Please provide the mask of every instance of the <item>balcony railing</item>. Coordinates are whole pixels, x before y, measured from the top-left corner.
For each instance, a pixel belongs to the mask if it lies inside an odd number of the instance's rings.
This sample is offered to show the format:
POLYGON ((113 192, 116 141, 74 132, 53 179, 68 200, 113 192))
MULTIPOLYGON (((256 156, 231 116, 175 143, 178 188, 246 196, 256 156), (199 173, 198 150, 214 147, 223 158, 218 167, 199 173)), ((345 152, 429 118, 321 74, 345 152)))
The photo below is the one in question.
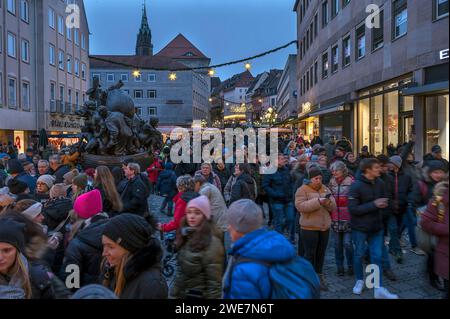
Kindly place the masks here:
POLYGON ((80 106, 59 100, 50 100, 50 113, 69 114, 75 114, 76 111, 80 109, 80 106))

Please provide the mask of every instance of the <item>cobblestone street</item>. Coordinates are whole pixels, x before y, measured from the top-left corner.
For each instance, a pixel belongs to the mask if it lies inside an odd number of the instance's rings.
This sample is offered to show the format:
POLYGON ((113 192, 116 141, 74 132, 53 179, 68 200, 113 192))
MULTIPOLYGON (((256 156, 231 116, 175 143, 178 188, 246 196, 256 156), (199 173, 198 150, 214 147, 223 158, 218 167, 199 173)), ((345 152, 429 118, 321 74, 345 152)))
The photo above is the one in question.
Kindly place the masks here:
MULTIPOLYGON (((398 280, 394 282, 390 281, 386 277, 383 278, 384 286, 394 293, 398 294, 401 299, 441 299, 441 292, 430 286, 425 273, 426 261, 426 257, 422 256, 417 256, 406 249, 403 264, 398 264, 391 258, 392 271, 397 275, 398 280)), ((329 286, 329 292, 322 292, 322 299, 373 299, 373 291, 368 289, 364 290, 363 294, 359 296, 352 294, 352 289, 355 282, 354 276, 349 276, 339 277, 335 274, 336 270, 333 245, 331 239, 327 249, 324 269, 324 273, 329 286)), ((171 218, 158 212, 163 198, 156 196, 150 196, 149 201, 149 206, 152 213, 156 215, 158 222, 168 222, 171 218)))

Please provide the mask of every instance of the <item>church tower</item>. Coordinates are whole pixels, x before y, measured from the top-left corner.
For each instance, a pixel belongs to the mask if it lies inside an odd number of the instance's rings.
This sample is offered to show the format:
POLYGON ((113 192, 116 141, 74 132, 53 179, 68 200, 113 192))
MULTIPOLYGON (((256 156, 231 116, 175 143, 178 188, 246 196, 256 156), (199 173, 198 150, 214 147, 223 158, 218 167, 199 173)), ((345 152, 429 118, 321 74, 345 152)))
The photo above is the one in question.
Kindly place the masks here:
POLYGON ((145 2, 144 0, 143 8, 143 12, 140 29, 137 37, 136 50, 136 55, 139 56, 152 56, 153 54, 153 47, 151 39, 151 31, 148 22, 148 21, 145 2))

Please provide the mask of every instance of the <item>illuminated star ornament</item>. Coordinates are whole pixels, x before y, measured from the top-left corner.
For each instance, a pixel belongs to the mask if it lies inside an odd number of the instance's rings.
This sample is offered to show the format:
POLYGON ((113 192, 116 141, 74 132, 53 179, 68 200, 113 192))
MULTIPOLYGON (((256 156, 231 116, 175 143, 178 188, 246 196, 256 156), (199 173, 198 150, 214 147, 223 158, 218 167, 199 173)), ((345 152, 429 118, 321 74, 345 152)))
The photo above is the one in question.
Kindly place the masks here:
POLYGON ((136 78, 140 76, 141 76, 141 72, 138 70, 134 70, 133 72, 133 76, 136 78))
POLYGON ((213 69, 211 69, 208 71, 208 75, 211 77, 213 77, 216 73, 217 72, 213 69))
POLYGON ((248 61, 245 65, 245 69, 248 70, 252 69, 251 68, 251 65, 248 61))
POLYGON ((169 79, 172 81, 175 81, 177 78, 177 76, 175 72, 171 72, 169 75, 169 79))

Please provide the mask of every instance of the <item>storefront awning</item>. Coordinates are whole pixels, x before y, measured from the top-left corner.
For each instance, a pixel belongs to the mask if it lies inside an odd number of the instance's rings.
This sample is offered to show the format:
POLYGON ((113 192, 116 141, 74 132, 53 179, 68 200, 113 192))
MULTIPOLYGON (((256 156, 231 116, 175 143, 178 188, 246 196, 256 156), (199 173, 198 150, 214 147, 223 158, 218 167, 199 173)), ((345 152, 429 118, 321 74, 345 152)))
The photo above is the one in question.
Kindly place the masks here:
POLYGON ((339 105, 334 105, 329 107, 321 108, 320 108, 316 111, 309 114, 311 116, 317 116, 335 112, 344 111, 345 109, 345 108, 344 104, 337 104, 339 105))
POLYGON ((402 90, 402 95, 404 96, 419 95, 436 94, 443 93, 448 93, 449 91, 449 81, 442 81, 444 82, 440 82, 419 86, 413 87, 402 90))

